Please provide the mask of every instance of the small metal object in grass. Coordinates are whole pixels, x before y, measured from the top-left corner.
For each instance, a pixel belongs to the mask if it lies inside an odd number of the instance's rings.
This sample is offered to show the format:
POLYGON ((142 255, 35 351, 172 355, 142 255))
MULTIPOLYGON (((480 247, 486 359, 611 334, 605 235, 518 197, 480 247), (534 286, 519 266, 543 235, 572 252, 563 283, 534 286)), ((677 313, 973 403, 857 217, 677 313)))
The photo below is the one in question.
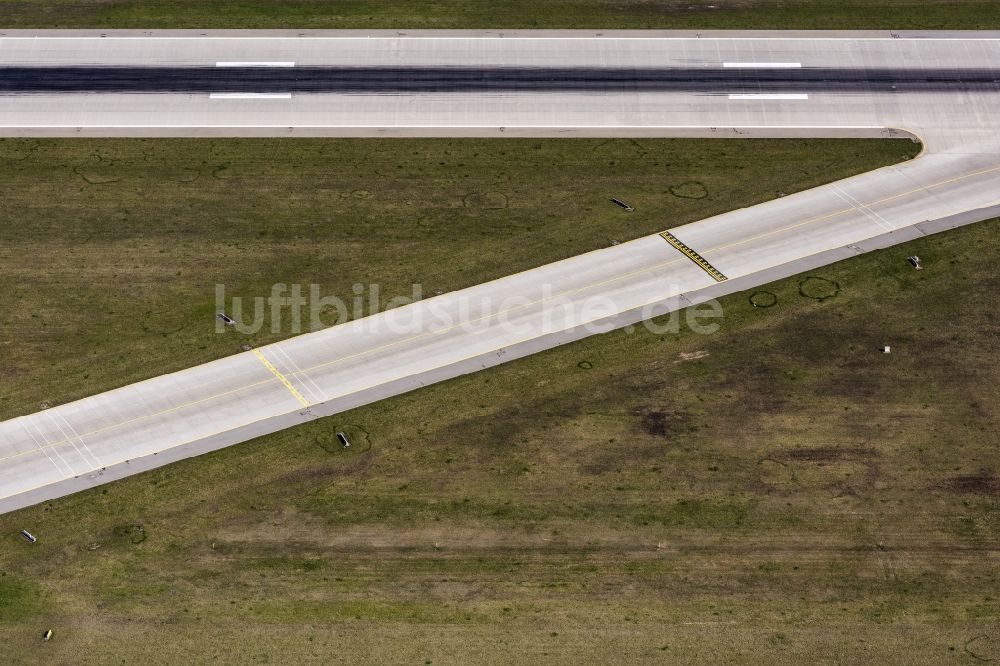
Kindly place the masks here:
POLYGON ((347 436, 345 432, 339 431, 335 434, 344 448, 350 447, 351 445, 347 436))
POLYGON ((21 536, 31 543, 37 543, 37 538, 29 532, 23 529, 19 532, 21 536))
POLYGON ((922 270, 922 264, 921 260, 918 256, 915 255, 907 257, 908 262, 917 270, 922 270))
POLYGON ((48 641, 52 638, 53 632, 51 629, 47 629, 44 633, 43 631, 42 637, 43 641, 48 641))
POLYGON ((633 212, 634 208, 628 204, 617 198, 611 198, 610 201, 614 204, 622 208, 628 212, 633 212))
POLYGON ((224 312, 219 312, 217 315, 218 318, 223 321, 226 326, 233 326, 236 322, 224 312))
POLYGON ((881 350, 883 354, 887 354, 891 353, 891 347, 887 345, 882 347, 881 350))

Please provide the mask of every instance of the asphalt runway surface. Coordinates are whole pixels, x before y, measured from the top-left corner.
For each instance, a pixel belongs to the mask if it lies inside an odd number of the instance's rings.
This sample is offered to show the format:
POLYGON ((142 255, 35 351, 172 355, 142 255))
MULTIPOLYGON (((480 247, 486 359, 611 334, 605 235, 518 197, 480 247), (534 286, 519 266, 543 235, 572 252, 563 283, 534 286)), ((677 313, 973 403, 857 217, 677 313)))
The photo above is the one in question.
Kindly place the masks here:
POLYGON ((1000 89, 1000 72, 985 68, 900 68, 896 69, 814 68, 727 68, 501 67, 255 67, 90 67, 54 66, 50 67, 0 67, 0 93, 170 93, 261 92, 387 94, 432 93, 590 92, 620 93, 667 92, 708 94, 773 93, 895 93, 916 92, 935 93, 994 92, 1000 89))
POLYGON ((457 376, 875 250, 1000 215, 1000 33, 530 32, 256 31, 0 31, 0 135, 51 137, 261 136, 598 137, 854 137, 919 139, 925 148, 917 159, 682 226, 609 247, 493 281, 78 400, 0 422, 0 511, 10 511, 340 412, 457 376))

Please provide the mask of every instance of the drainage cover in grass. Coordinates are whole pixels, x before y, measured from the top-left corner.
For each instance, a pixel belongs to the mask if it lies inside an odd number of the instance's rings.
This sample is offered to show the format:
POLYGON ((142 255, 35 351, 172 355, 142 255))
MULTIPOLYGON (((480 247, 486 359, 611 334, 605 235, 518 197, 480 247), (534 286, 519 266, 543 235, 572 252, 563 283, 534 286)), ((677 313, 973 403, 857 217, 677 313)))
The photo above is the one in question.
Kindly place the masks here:
POLYGON ((370 435, 365 429, 357 425, 341 424, 321 433, 316 436, 316 443, 325 451, 332 454, 337 454, 347 452, 368 451, 371 447, 370 435), (350 447, 345 447, 337 434, 342 432, 350 443, 350 447))

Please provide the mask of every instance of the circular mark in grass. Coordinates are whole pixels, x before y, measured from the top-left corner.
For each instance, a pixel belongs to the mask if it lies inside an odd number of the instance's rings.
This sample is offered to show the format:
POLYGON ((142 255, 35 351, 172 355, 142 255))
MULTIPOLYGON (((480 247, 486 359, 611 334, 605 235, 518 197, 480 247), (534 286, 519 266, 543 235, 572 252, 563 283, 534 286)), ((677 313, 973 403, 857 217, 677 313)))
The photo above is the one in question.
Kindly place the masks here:
POLYGON ((21 161, 30 157, 38 149, 38 142, 24 139, 0 139, 0 158, 15 161, 21 161))
POLYGON ((582 361, 577 364, 577 367, 583 369, 588 370, 593 368, 594 367, 592 363, 588 361, 582 361))
POLYGON ((702 199, 708 196, 708 192, 704 184, 698 181, 687 181, 678 185, 669 187, 668 191, 673 195, 680 198, 695 199, 702 199))
POLYGON ((487 192, 485 193, 472 193, 467 195, 464 199, 464 205, 469 208, 494 209, 503 209, 508 207, 508 198, 505 194, 497 192, 487 192))
POLYGON ((1000 658, 1000 639, 985 634, 981 634, 970 639, 964 644, 964 652, 974 659, 983 662, 993 661, 1000 658))
POLYGON ((192 168, 185 167, 178 172, 175 176, 170 179, 176 182, 188 183, 193 182, 199 178, 200 174, 199 170, 192 168))
POLYGON ((371 191, 360 189, 352 191, 352 196, 357 199, 368 199, 373 197, 374 195, 371 191))
POLYGON ((771 458, 763 458, 758 461, 757 468, 757 474, 760 482, 773 489, 785 489, 796 484, 795 470, 791 469, 785 462, 771 458))
POLYGON ((175 334, 186 328, 189 324, 189 320, 183 317, 179 317, 175 311, 168 310, 150 311, 146 312, 142 323, 142 327, 145 332, 157 334, 164 336, 175 334))
POLYGON ((316 443, 325 451, 332 454, 339 454, 353 452, 365 452, 371 449, 370 433, 360 426, 349 424, 340 424, 316 436, 316 443), (347 437, 351 447, 344 447, 336 434, 342 431, 347 437))
POLYGON ((776 295, 770 292, 764 291, 754 292, 749 298, 749 301, 752 306, 756 308, 769 308, 775 305, 779 301, 776 295))
POLYGON ((840 293, 840 284, 825 278, 809 276, 799 282, 799 293, 804 297, 822 302, 823 301, 836 296, 840 293))
POLYGON ((103 173, 99 171, 94 171, 87 169, 83 169, 76 167, 73 171, 82 178, 89 184, 100 185, 114 183, 120 181, 120 177, 109 173, 103 173))

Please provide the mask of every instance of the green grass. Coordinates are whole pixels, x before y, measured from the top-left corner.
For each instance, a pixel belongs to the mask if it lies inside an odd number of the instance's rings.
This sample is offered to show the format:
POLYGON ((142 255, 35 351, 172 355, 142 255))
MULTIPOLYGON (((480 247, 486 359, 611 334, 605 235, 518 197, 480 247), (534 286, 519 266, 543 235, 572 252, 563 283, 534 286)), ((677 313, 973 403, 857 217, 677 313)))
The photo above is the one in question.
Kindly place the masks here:
POLYGON ((0 302, 6 305, 0 316, 0 419, 36 411, 43 402, 52 405, 240 351, 241 343, 261 344, 284 336, 265 331, 252 337, 215 334, 215 284, 225 284, 228 297, 268 296, 273 283, 319 284, 323 296, 335 295, 352 303, 354 284, 379 284, 384 299, 411 295, 417 283, 426 296, 465 287, 744 205, 773 198, 777 191, 809 188, 836 174, 855 173, 912 155, 917 147, 908 142, 609 140, 343 140, 0 140, 0 302), (670 195, 670 188, 698 180, 709 192, 702 200, 670 195), (609 196, 621 196, 638 208, 630 215, 608 203, 609 196))
POLYGON ((22 579, 8 574, 4 571, 0 571, 0 623, 30 620, 38 611, 41 605, 39 586, 32 581, 22 579))
MULTIPOLYGON (((716 335, 609 333, 0 518, 0 567, 20 590, 0 613, 0 641, 8 662, 176 661, 188 657, 226 662, 537 663, 844 662, 963 664, 998 657, 1000 480, 997 475, 1000 331, 993 306, 1000 221, 991 221, 857 258, 764 287, 778 298, 771 309, 753 308, 747 292, 722 299, 725 315, 716 335), (346 450, 328 446, 331 433, 346 427, 367 444, 346 450), (821 301, 806 297, 820 280, 837 283, 838 295, 821 301), (40 538, 31 546, 16 535, 25 526, 40 538), (925 261, 918 273, 904 259, 915 252, 925 261), (49 644, 38 637, 47 626, 57 631, 49 644)), ((55 142, 2 144, 25 161, 5 166, 1 282, 35 310, 52 301, 66 318, 5 318, 4 342, 45 334, 37 352, 20 345, 3 384, 11 413, 49 396, 59 376, 68 391, 84 391, 226 350, 236 342, 198 327, 154 334, 127 316, 141 297, 211 318, 211 283, 241 275, 248 293, 276 279, 346 285, 385 273, 402 285, 414 278, 452 288, 516 268, 668 226, 900 158, 909 146, 895 142, 705 142, 673 140, 640 143, 587 141, 385 142, 362 152, 353 142, 223 142, 205 146, 207 164, 186 142, 55 142), (190 190, 161 176, 189 166, 209 171, 227 161, 239 178, 190 190), (118 166, 122 180, 100 189, 81 182, 72 167, 94 152, 118 166), (130 278, 86 319, 73 319, 74 303, 92 303, 115 270, 130 278), (508 193, 508 209, 466 209, 462 200, 472 190, 508 193), (88 344, 98 349, 89 379, 72 371, 72 357, 88 344), (696 201, 671 196, 669 185, 703 182, 710 196, 696 201), (239 268, 220 268, 210 260, 229 243, 240 243, 239 268), (639 202, 631 217, 608 206, 614 193, 639 202), (377 193, 366 200, 329 194, 362 188, 377 193), (420 260, 445 242, 449 260, 420 260), (363 183, 367 168, 387 175, 375 186, 363 183), (111 252, 123 243, 134 253, 125 260, 111 252), (114 373, 99 369, 120 355, 114 373)))
POLYGON ((730 0, 548 0, 544 2, 472 0, 351 0, 234 1, 208 2, 201 0, 127 2, 122 0, 1 0, 0 15, 6 28, 302 28, 404 29, 479 28, 706 29, 996 29, 1000 23, 1000 10, 995 2, 980 0, 730 0))

